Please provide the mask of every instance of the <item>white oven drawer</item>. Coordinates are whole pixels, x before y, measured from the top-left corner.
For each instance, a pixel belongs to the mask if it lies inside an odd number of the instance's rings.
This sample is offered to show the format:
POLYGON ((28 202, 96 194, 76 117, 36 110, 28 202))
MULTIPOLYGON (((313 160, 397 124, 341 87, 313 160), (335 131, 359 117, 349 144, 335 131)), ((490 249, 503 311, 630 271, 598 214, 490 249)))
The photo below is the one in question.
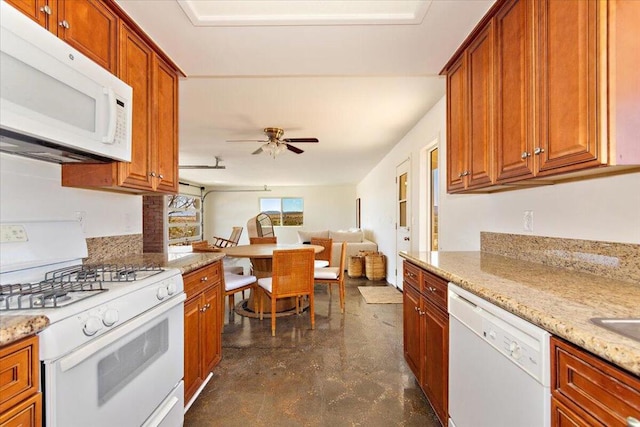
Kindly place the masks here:
POLYGON ((183 375, 184 341, 183 294, 176 297, 130 321, 60 359, 44 363, 45 392, 45 422, 47 427, 102 426, 140 426, 148 419, 181 381, 183 375))

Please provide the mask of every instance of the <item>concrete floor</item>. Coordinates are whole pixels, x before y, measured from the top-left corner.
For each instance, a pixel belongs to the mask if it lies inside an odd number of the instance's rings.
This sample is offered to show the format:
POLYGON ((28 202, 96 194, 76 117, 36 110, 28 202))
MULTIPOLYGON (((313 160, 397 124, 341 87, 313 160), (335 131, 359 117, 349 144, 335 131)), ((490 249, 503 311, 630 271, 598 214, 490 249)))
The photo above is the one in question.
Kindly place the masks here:
POLYGON ((231 324, 225 319, 223 338, 223 359, 213 372, 213 377, 185 416, 185 427, 213 426, 440 426, 403 357, 402 304, 367 304, 358 292, 357 286, 379 286, 385 284, 364 279, 346 279, 346 313, 340 314, 337 286, 330 297, 324 285, 316 285, 316 330, 310 330, 309 313, 277 318, 276 337, 270 335, 270 319, 259 320, 234 314, 231 324))

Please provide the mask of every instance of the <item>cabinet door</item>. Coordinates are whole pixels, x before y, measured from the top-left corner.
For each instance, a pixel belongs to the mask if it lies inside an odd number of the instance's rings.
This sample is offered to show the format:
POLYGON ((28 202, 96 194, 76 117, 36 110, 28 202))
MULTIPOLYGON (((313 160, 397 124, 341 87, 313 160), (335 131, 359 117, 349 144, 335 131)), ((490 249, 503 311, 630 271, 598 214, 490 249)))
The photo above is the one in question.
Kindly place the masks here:
POLYGON ((443 425, 447 425, 448 411, 448 332, 449 326, 448 315, 426 300, 424 306, 425 338, 426 336, 425 354, 426 364, 425 362, 423 389, 426 395, 440 420, 443 425))
MULTIPOLYGON (((49 27, 49 15, 45 10, 46 6, 51 13, 54 11, 47 5, 47 0, 4 0, 9 4, 45 28, 49 27)), ((55 18, 52 19, 55 26, 55 18)), ((54 32, 57 30, 54 26, 54 32)))
POLYGON ((185 301, 184 310, 184 369, 185 403, 188 402, 193 395, 204 380, 202 376, 201 337, 201 320, 202 296, 185 301))
POLYGON ((173 193, 177 192, 178 187, 178 83, 177 75, 170 67, 156 56, 154 64, 154 78, 155 82, 153 107, 156 115, 155 120, 154 151, 155 178, 157 183, 156 187, 157 191, 173 193))
POLYGON ((519 0, 505 3, 495 16, 496 56, 496 89, 495 93, 496 145, 496 182, 502 182, 517 179, 530 178, 534 176, 533 139, 533 74, 532 61, 533 49, 532 45, 533 33, 532 23, 533 17, 533 2, 529 0, 519 0))
POLYGON ((220 314, 221 286, 217 285, 204 292, 204 310, 202 314, 201 340, 202 346, 203 369, 202 376, 204 379, 213 369, 221 359, 222 355, 221 348, 221 318, 220 314))
POLYGON ((420 297, 417 291, 410 286, 405 286, 403 293, 403 329, 404 351, 405 360, 416 377, 420 384, 422 380, 422 375, 421 370, 422 366, 420 322, 421 322, 420 309, 420 297))
POLYGON ((475 39, 467 50, 467 61, 469 86, 466 94, 469 106, 468 125, 468 161, 465 171, 467 177, 466 188, 476 188, 490 185, 493 180, 492 162, 493 140, 493 83, 494 79, 493 68, 493 25, 488 25, 475 39))
POLYGON ((58 37, 62 39, 100 65, 115 75, 117 71, 117 58, 116 51, 118 24, 117 16, 104 4, 99 0, 57 0, 58 10, 57 19, 58 37))
POLYGON ((0 427, 42 427, 42 393, 37 393, 1 414, 0 415, 0 427))
POLYGON ((465 94, 466 88, 466 64, 465 60, 466 56, 462 55, 460 59, 453 65, 447 75, 447 192, 454 192, 464 189, 466 168, 468 161, 467 139, 466 132, 466 98, 465 94))
POLYGON ((552 417, 551 425, 554 427, 587 427, 599 424, 591 419, 587 420, 577 415, 555 398, 551 398, 551 419, 552 417))
POLYGON ((570 0, 558 1, 544 0, 538 2, 538 46, 539 92, 540 98, 538 116, 538 144, 534 151, 539 153, 536 157, 538 176, 576 170, 598 165, 599 143, 597 123, 598 111, 597 75, 599 71, 597 66, 598 44, 598 26, 597 11, 599 2, 595 0, 570 0))
POLYGON ((120 78, 132 87, 134 92, 132 117, 132 159, 130 163, 119 163, 118 180, 119 185, 151 190, 153 182, 150 174, 152 162, 151 149, 151 119, 152 110, 151 105, 153 84, 152 80, 153 52, 150 47, 131 30, 123 24, 121 28, 120 61, 120 78))

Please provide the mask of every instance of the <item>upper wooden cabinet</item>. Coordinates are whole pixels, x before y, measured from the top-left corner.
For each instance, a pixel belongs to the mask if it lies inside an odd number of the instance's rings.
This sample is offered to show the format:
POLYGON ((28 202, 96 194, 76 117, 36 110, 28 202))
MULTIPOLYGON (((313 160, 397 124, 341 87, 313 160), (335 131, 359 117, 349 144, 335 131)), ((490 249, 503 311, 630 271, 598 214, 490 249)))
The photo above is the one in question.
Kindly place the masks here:
POLYGON ((573 177, 639 169, 640 153, 635 137, 640 131, 639 115, 640 83, 633 75, 640 65, 640 31, 633 23, 640 19, 640 2, 632 0, 498 0, 443 70, 447 77, 447 122, 448 192, 493 191, 523 184, 527 178, 531 184, 545 184, 573 177))
POLYGON ((72 0, 7 0, 7 2, 15 7, 82 53, 115 75, 117 71, 117 47, 118 16, 106 3, 100 0, 88 0, 84 1, 72 0))

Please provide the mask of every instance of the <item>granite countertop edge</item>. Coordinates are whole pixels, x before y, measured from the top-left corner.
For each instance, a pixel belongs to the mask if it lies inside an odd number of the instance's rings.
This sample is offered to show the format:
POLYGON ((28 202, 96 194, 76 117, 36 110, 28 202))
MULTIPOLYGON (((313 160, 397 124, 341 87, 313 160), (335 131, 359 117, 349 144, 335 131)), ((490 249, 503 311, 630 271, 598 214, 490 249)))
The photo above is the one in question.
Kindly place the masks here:
MULTIPOLYGON (((139 264, 151 264, 158 265, 165 268, 176 268, 180 270, 182 274, 186 274, 213 263, 222 259, 225 255, 219 252, 199 252, 197 253, 167 254, 161 253, 149 253, 130 256, 125 259, 115 259, 109 261, 114 263, 123 262, 130 265, 139 264)), ((3 314, 0 318, 0 346, 7 345, 26 337, 39 333, 49 325, 49 319, 44 315, 21 315, 3 314)))
POLYGON ((574 272, 570 270, 479 252, 401 252, 400 256, 410 262, 445 279, 514 314, 544 329, 553 335, 564 339, 636 375, 640 375, 640 342, 636 341, 593 324, 588 319, 595 317, 638 317, 637 308, 640 303, 640 284, 620 281, 590 274, 574 272), (607 302, 597 303, 603 297, 607 298, 607 302), (602 291, 608 288, 610 292, 602 291))

